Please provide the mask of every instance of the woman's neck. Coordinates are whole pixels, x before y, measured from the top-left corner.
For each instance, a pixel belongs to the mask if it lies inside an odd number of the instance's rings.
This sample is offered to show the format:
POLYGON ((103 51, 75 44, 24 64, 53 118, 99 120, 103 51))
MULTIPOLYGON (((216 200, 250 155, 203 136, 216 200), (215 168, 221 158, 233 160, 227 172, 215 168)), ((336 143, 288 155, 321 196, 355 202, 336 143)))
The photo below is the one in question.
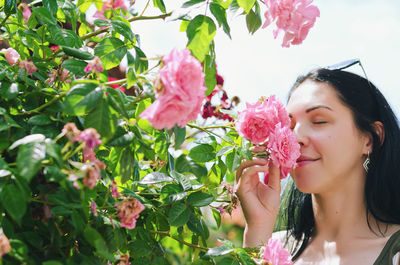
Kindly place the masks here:
MULTIPOLYGON (((349 179, 346 183, 342 183, 340 188, 332 189, 331 191, 320 194, 312 194, 312 201, 317 235, 333 241, 344 239, 351 237, 363 238, 373 236, 373 232, 369 229, 367 221, 366 209, 364 193, 364 186, 359 184, 364 182, 364 180, 361 181, 353 178, 353 180, 349 179)), ((370 225, 375 229, 376 223, 370 216, 370 225)))

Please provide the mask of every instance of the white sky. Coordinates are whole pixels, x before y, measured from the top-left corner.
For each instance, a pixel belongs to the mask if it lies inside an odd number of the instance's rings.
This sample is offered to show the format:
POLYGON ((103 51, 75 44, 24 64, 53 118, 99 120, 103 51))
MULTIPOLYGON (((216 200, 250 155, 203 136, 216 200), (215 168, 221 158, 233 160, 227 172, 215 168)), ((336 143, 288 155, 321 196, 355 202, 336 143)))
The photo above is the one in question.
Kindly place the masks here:
MULTIPOLYGON (((227 37, 220 27, 215 38, 218 71, 225 79, 224 87, 230 97, 239 96, 243 103, 247 101, 253 102, 261 96, 276 94, 281 100, 286 101, 288 90, 298 75, 318 66, 325 66, 337 63, 348 59, 360 58, 369 79, 380 89, 396 112, 400 117, 400 89, 399 85, 400 69, 400 0, 315 0, 314 4, 319 7, 321 14, 303 44, 286 48, 281 47, 282 35, 277 40, 273 39, 271 26, 265 29, 260 28, 254 35, 250 35, 247 30, 244 16, 229 17, 232 40, 227 37)), ((160 20, 156 21, 139 21, 132 23, 133 32, 141 36, 141 47, 148 57, 166 54, 173 48, 183 49, 187 41, 185 32, 179 32, 180 22, 160 20)), ((173 10, 186 1, 164 0, 168 11, 173 10)), ((140 11, 145 1, 136 1, 135 8, 140 11)), ((149 15, 159 13, 156 9, 150 8, 144 15, 149 15)), ((355 65, 348 69, 361 74, 359 67, 355 65)), ((261 4, 261 10, 265 11, 265 7, 261 4)))

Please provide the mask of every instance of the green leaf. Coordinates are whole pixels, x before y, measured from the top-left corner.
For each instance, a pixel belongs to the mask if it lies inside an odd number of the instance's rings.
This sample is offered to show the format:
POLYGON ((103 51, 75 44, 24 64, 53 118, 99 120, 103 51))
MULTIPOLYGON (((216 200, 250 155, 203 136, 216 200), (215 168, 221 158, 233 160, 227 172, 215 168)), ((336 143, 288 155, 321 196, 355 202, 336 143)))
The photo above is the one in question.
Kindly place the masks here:
POLYGON ((240 261, 242 265, 256 265, 256 263, 254 261, 246 251, 242 249, 237 249, 236 252, 238 255, 240 261))
POLYGON ((33 125, 48 125, 52 123, 52 122, 47 115, 41 114, 40 115, 36 115, 31 117, 28 121, 28 124, 33 125))
POLYGON ((256 1, 257 0, 237 0, 238 5, 243 8, 246 13, 247 15, 251 9, 254 5, 256 1))
POLYGON ((210 44, 215 36, 216 31, 216 27, 213 20, 209 17, 202 15, 198 15, 190 22, 188 26, 186 31, 188 39, 188 43, 187 48, 191 50, 194 56, 201 62, 203 62, 206 54, 208 53, 210 44))
POLYGON ((51 0, 42 0, 43 4, 47 9, 51 11, 51 13, 56 14, 58 9, 57 1, 51 0))
POLYGON ((78 59, 87 60, 91 60, 95 57, 93 55, 88 52, 80 50, 80 49, 73 48, 65 46, 61 46, 61 47, 65 54, 72 56, 78 59))
POLYGON ((234 248, 226 246, 227 245, 223 245, 209 249, 205 255, 206 256, 213 257, 218 256, 222 256, 227 254, 235 250, 234 249, 234 248))
POLYGON ((172 170, 170 173, 175 180, 179 183, 180 183, 184 190, 186 191, 190 189, 191 189, 191 184, 188 178, 184 175, 172 170))
POLYGON ((212 209, 212 213, 215 220, 218 228, 220 227, 221 223, 221 215, 220 211, 216 210, 217 209, 212 209))
POLYGON ((4 0, 4 11, 7 16, 13 14, 15 14, 17 11, 17 0, 4 0))
POLYGON ((164 182, 170 182, 174 180, 168 175, 168 174, 160 172, 152 172, 152 173, 145 175, 139 182, 139 184, 143 184, 143 185, 159 183, 164 182))
POLYGON ((134 36, 133 33, 131 29, 128 25, 121 21, 111 21, 111 24, 114 30, 118 33, 122 35, 126 38, 130 40, 131 42, 135 41, 133 39, 134 36))
POLYGON ((221 26, 222 24, 224 32, 231 38, 230 32, 230 28, 227 21, 226 15, 226 11, 224 7, 217 3, 211 2, 210 5, 210 10, 218 22, 219 26, 221 26))
POLYGON ((214 196, 210 194, 202 192, 194 192, 189 195, 187 199, 187 203, 192 206, 200 207, 209 205, 210 203, 214 201, 214 196))
POLYGON ((17 168, 19 172, 19 175, 23 177, 29 182, 33 176, 37 173, 41 166, 41 162, 45 159, 46 152, 46 148, 44 143, 29 143, 20 147, 18 152, 17 159, 17 168))
POLYGON ((129 89, 131 87, 136 83, 137 79, 136 75, 133 69, 131 68, 129 68, 127 72, 127 85, 129 89))
POLYGON ((182 8, 186 8, 202 2, 204 2, 207 0, 192 0, 185 2, 182 6, 182 8))
POLYGON ((206 239, 208 239, 209 235, 209 231, 207 226, 202 219, 198 217, 194 214, 191 214, 190 218, 187 224, 188 228, 195 233, 201 236, 203 241, 203 244, 206 245, 206 239))
POLYGON ((191 149, 189 153, 189 157, 196 161, 201 162, 207 162, 215 158, 214 148, 211 145, 207 144, 201 144, 197 146, 196 146, 191 149))
POLYGON ((124 42, 119 39, 112 37, 110 37, 103 40, 97 45, 96 46, 94 50, 95 55, 99 57, 101 60, 103 64, 104 69, 108 70, 115 67, 119 65, 123 57, 124 57, 127 52, 127 48, 124 43, 124 42))
POLYGON ((132 257, 136 258, 141 257, 150 256, 152 252, 152 250, 149 246, 146 241, 138 239, 131 242, 129 244, 129 249, 131 250, 132 256, 132 257))
POLYGON ((74 74, 79 75, 77 76, 82 76, 86 74, 84 70, 88 63, 84 61, 80 60, 72 59, 67 59, 69 60, 65 60, 62 64, 62 68, 63 67, 68 70, 74 74))
POLYGON ((45 24, 53 25, 56 25, 56 20, 47 8, 42 6, 43 7, 37 7, 33 8, 32 12, 40 22, 41 19, 45 24))
POLYGON ((122 184, 126 183, 128 180, 132 178, 134 169, 135 163, 134 153, 130 150, 132 149, 128 147, 129 148, 125 148, 120 159, 119 164, 119 172, 121 176, 121 180, 122 184))
POLYGON ((128 119, 130 118, 128 113, 127 112, 123 101, 124 101, 123 97, 124 97, 123 93, 118 89, 110 88, 112 87, 107 87, 106 89, 108 94, 108 98, 111 106, 119 113, 123 115, 124 117, 128 119))
POLYGON ((108 21, 99 19, 96 19, 94 22, 95 25, 99 27, 105 27, 110 25, 110 23, 108 21))
POLYGON ((187 192, 184 192, 182 186, 177 184, 166 184, 166 185, 162 187, 160 197, 163 200, 167 203, 172 204, 170 203, 176 202, 183 199, 187 196, 187 192))
POLYGON ((13 257, 19 261, 21 262, 16 264, 22 264, 24 263, 22 262, 27 260, 29 250, 26 244, 23 242, 17 239, 10 239, 11 251, 7 254, 12 257, 13 257))
POLYGON ((235 171, 239 166, 241 162, 241 158, 237 151, 235 150, 227 155, 226 160, 226 165, 228 168, 230 172, 235 172, 235 171))
POLYGON ((63 162, 61 153, 61 149, 59 145, 52 141, 47 141, 45 142, 46 148, 46 152, 50 157, 54 158, 58 165, 58 166, 62 167, 63 166, 63 162))
POLYGON ((246 16, 246 22, 249 33, 253 34, 261 27, 262 23, 262 21, 260 15, 255 13, 253 10, 250 10, 248 14, 246 16))
POLYGON ((21 223, 21 220, 25 213, 27 208, 27 202, 25 201, 25 197, 24 195, 18 187, 13 184, 6 184, 3 188, 1 192, 1 201, 3 206, 11 217, 13 219, 19 224, 21 223))
POLYGON ((176 163, 176 171, 180 173, 185 173, 185 172, 189 173, 193 173, 196 177, 200 178, 207 175, 207 168, 198 164, 191 160, 189 161, 186 156, 182 154, 182 155, 177 158, 176 163))
POLYGON ((179 149, 181 145, 185 140, 186 134, 186 127, 180 128, 179 126, 175 125, 174 130, 175 139, 175 143, 174 147, 175 149, 179 149))
POLYGON ((221 156, 229 152, 233 149, 235 148, 232 146, 225 146, 223 147, 217 152, 216 156, 221 156))
POLYGON ((234 0, 217 0, 218 3, 225 9, 227 9, 233 1, 234 0))
POLYGON ((214 90, 217 83, 216 76, 216 67, 214 57, 213 59, 210 55, 206 55, 205 58, 203 65, 204 70, 205 74, 205 82, 207 89, 205 93, 207 96, 211 94, 213 90, 214 90))
POLYGON ((136 73, 140 74, 148 69, 148 61, 145 54, 144 53, 140 48, 135 46, 134 48, 135 48, 136 57, 135 58, 135 67, 136 73))
POLYGON ((79 116, 88 113, 96 105, 103 95, 103 92, 96 84, 88 83, 86 84, 80 84, 72 88, 66 96, 66 100, 64 103, 65 108, 64 109, 65 114, 71 114, 79 116))
POLYGON ((51 213, 55 216, 69 216, 72 212, 73 211, 69 209, 64 206, 56 206, 51 208, 51 213))
POLYGON ((117 123, 117 117, 111 113, 109 105, 106 100, 99 100, 92 111, 85 117, 85 125, 88 129, 90 127, 95 128, 102 138, 110 139, 113 135, 116 129, 117 123))
POLYGON ((174 206, 171 209, 168 216, 168 220, 171 226, 182 226, 186 224, 188 222, 190 215, 189 209, 187 208, 185 204, 181 203, 179 203, 174 206))
POLYGON ((78 211, 74 210, 73 209, 71 216, 72 220, 72 224, 75 229, 78 233, 82 232, 85 227, 85 222, 81 216, 78 211))
POLYGON ((166 13, 166 10, 165 5, 163 1, 164 0, 153 0, 153 4, 154 6, 159 8, 161 12, 166 13))
POLYGON ((124 146, 128 145, 133 142, 133 140, 135 137, 134 133, 130 132, 127 132, 127 133, 114 139, 107 143, 108 145, 113 146, 124 146))

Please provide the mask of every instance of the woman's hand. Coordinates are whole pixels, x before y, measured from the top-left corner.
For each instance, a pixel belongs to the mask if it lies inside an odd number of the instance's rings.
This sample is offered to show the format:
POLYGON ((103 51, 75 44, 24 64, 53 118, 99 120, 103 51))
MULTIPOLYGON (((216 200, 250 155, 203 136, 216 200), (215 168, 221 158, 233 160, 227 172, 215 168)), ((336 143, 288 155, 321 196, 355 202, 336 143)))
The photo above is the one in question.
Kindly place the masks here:
MULTIPOLYGON (((279 210, 280 202, 280 193, 281 189, 280 182, 280 170, 273 163, 269 163, 266 159, 254 157, 252 161, 248 160, 243 161, 236 172, 236 193, 240 200, 242 209, 246 220, 246 228, 244 238, 244 247, 256 247, 267 242, 272 234, 275 221, 279 210), (258 172, 269 173, 269 180, 267 186, 259 180, 258 172)), ((251 150, 257 152, 264 151, 264 147, 256 147, 251 150)))

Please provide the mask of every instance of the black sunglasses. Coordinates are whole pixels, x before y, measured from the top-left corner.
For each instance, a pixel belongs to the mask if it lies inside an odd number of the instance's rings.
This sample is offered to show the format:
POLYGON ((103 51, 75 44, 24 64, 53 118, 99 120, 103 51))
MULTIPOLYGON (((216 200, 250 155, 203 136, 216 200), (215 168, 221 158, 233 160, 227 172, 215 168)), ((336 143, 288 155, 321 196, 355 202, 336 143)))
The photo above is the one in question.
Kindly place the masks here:
POLYGON ((360 59, 350 59, 336 64, 325 67, 323 68, 330 70, 343 70, 352 66, 356 64, 359 64, 368 83, 371 89, 373 88, 371 82, 370 84, 369 78, 368 78, 364 68, 361 63, 360 59))

